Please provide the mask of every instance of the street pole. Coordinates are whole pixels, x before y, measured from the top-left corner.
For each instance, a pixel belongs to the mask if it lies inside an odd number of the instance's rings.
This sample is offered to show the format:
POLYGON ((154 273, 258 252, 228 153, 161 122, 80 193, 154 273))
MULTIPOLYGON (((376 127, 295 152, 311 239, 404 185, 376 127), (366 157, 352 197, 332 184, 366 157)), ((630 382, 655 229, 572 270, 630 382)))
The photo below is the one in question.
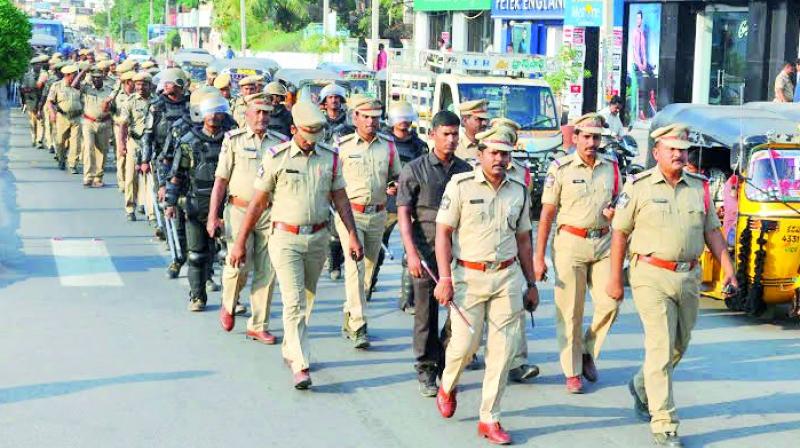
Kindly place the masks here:
POLYGON ((241 34, 240 38, 241 42, 241 56, 246 56, 246 13, 245 0, 240 0, 240 24, 241 28, 240 32, 241 34))
POLYGON ((148 24, 153 24, 153 20, 154 10, 153 0, 150 0, 149 3, 149 19, 148 24))
POLYGON ((169 14, 169 0, 166 0, 165 3, 165 14, 164 23, 166 26, 169 22, 169 18, 168 20, 169 14))
POLYGON ((107 44, 108 48, 113 49, 111 35, 111 12, 108 0, 104 0, 104 4, 107 16, 107 28, 106 32, 107 44))
POLYGON ((378 41, 379 37, 378 33, 379 25, 379 12, 380 0, 371 0, 371 5, 372 9, 371 14, 371 44, 368 49, 367 67, 372 65, 377 53, 378 41))
POLYGON ((199 5, 200 7, 199 1, 196 10, 196 17, 195 15, 196 23, 196 36, 197 34, 196 44, 197 48, 201 48, 200 29, 201 31, 200 22, 200 12, 199 5))
POLYGON ((328 31, 329 11, 329 0, 323 0, 323 35, 327 36, 328 34, 327 29, 328 31))

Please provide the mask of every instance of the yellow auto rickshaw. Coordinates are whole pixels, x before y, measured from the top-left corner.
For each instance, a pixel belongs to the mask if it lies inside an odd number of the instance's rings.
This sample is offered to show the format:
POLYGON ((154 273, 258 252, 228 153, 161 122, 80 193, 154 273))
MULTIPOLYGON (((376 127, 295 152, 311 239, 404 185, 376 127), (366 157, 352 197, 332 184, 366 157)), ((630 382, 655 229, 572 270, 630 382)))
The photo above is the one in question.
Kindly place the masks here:
POLYGON ((706 172, 717 169, 725 173, 724 185, 716 194, 710 193, 709 207, 714 207, 722 219, 722 228, 735 268, 739 289, 731 296, 723 291, 721 267, 708 250, 701 256, 702 295, 724 301, 729 309, 760 316, 782 304, 790 304, 790 316, 800 317, 800 134, 797 121, 792 117, 796 112, 800 118, 800 104, 794 113, 778 112, 765 107, 735 106, 673 105, 663 109, 669 117, 657 117, 652 126, 681 122, 690 126, 690 137, 700 149, 701 168, 706 172))

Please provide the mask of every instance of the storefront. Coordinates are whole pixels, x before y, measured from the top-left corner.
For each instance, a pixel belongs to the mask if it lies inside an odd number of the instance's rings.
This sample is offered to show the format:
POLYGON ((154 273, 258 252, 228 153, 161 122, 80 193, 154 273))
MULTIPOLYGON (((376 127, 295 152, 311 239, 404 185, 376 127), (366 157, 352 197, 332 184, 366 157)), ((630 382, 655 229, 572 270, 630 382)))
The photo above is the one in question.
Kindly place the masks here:
POLYGON ((628 113, 633 122, 646 123, 664 106, 676 102, 729 105, 753 101, 773 100, 774 79, 786 61, 795 61, 798 53, 798 33, 800 29, 800 0, 665 1, 660 3, 634 0, 626 0, 624 28, 625 32, 624 79, 628 113))
POLYGON ((416 49, 444 49, 448 51, 461 51, 484 52, 491 46, 494 33, 494 25, 490 15, 492 0, 414 0, 415 23, 414 38, 416 49))
POLYGON ((553 56, 561 45, 564 20, 564 0, 493 0, 492 5, 491 16, 495 23, 494 45, 494 52, 543 55, 553 56))

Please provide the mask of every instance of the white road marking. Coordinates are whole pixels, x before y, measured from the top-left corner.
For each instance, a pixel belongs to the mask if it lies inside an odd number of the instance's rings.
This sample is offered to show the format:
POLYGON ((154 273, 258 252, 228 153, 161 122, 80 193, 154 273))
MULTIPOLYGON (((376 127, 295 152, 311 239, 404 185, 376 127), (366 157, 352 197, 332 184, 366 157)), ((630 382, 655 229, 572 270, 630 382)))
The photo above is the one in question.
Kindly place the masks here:
POLYGON ((123 286, 123 282, 112 261, 105 243, 101 240, 78 239, 72 240, 65 240, 55 238, 51 239, 52 250, 59 276, 59 281, 62 286, 78 287, 123 286))

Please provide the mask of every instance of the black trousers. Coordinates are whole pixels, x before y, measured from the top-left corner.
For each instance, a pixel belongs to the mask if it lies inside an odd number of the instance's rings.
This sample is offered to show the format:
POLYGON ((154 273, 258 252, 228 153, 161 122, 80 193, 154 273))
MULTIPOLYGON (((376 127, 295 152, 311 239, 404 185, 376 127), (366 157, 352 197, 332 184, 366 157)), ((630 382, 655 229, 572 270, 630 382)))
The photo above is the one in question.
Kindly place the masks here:
MULTIPOLYGON (((412 278, 415 312, 413 334, 413 346, 416 362, 415 369, 421 374, 434 371, 440 374, 444 367, 445 340, 450 338, 444 328, 439 332, 439 315, 440 305, 434 297, 435 282, 426 275, 421 278, 412 278)), ((432 271, 438 276, 435 262, 427 261, 432 271)))

